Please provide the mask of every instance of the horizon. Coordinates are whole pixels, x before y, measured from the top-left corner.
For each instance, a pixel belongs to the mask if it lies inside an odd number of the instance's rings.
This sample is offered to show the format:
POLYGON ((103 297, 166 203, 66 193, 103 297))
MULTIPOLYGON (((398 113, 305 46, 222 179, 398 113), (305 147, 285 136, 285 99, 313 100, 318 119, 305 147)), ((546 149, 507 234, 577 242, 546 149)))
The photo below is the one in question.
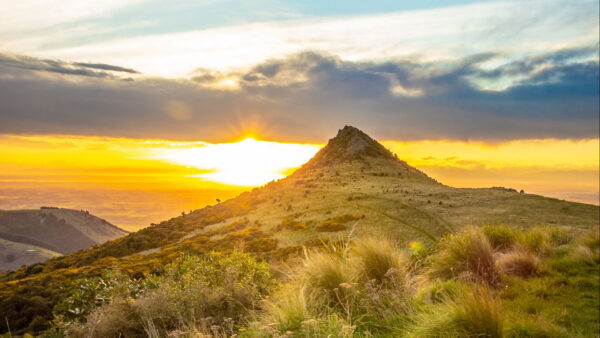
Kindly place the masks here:
MULTIPOLYGON (((38 144, 27 155, 39 159, 48 154, 40 152, 39 142, 69 142, 81 148, 75 157, 72 149, 62 154, 50 145, 50 156, 64 166, 54 168, 45 162, 43 167, 35 166, 36 162, 27 163, 29 168, 18 175, 7 175, 9 171, 0 172, 4 186, 0 191, 0 200, 11 209, 36 209, 50 200, 59 201, 51 206, 80 210, 86 210, 128 231, 136 231, 156 222, 215 203, 217 198, 224 201, 251 189, 285 177, 298 169, 326 144, 302 144, 257 140, 252 135, 235 142, 220 143, 122 139, 74 136, 33 137, 13 135, 9 138, 38 144), (112 160, 112 168, 105 163, 95 166, 97 156, 112 160), (242 166, 257 158, 258 167, 242 166), (116 196, 107 202, 102 201, 107 193, 116 196), (69 165, 68 159, 76 159, 78 166, 69 165), (139 204, 146 199, 154 202, 147 205, 139 204), (284 156, 273 163, 275 156, 284 156), (118 152, 125 152, 126 156, 118 156, 118 152), (244 159, 235 154, 244 154, 244 159)), ((564 167, 568 162, 578 160, 582 149, 590 151, 598 147, 598 140, 521 140, 491 144, 478 142, 438 141, 427 140, 415 142, 381 141, 380 143, 403 160, 443 184, 458 188, 476 188, 505 187, 554 198, 599 205, 596 181, 597 172, 593 170, 596 159, 592 158, 581 164, 579 171, 564 167), (557 148, 565 149, 570 156, 557 161, 554 155, 557 148), (510 162, 517 148, 520 152, 521 161, 517 163, 510 162), (550 187, 548 182, 558 178, 562 181, 550 187), (542 161, 546 166, 535 165, 542 161)), ((15 163, 26 169, 24 163, 15 163)))
POLYGON ((587 0, 517 1, 383 1, 368 5, 358 1, 296 2, 287 0, 235 1, 192 1, 110 0, 84 5, 72 0, 62 2, 28 0, 5 4, 0 23, 0 209, 19 209, 55 205, 87 210, 131 231, 191 209, 196 209, 290 174, 314 155, 343 125, 353 125, 373 137, 403 160, 446 185, 471 188, 501 186, 571 201, 600 204, 600 102, 599 3, 587 0))

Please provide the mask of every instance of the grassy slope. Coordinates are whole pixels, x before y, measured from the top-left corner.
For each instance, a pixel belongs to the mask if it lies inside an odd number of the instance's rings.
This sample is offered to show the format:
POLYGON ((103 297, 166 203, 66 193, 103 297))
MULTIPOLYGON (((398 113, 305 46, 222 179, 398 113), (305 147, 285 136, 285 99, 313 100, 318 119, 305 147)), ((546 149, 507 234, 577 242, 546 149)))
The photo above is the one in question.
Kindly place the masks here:
MULTIPOLYGON (((328 235, 318 233, 314 228, 319 222, 337 215, 350 214, 364 217, 357 222, 355 231, 359 234, 387 235, 403 242, 418 240, 430 241, 464 226, 502 223, 525 228, 537 225, 567 226, 577 228, 585 228, 598 224, 598 207, 594 206, 531 195, 500 189, 459 189, 441 185, 414 173, 407 176, 406 171, 385 159, 370 159, 368 164, 359 162, 347 163, 333 168, 312 170, 295 174, 281 182, 253 192, 257 197, 266 200, 245 216, 252 224, 261 223, 260 228, 273 233, 282 245, 298 245, 313 237, 328 235), (277 231, 277 227, 286 217, 292 217, 309 225, 308 229, 300 231, 277 231), (404 176, 397 175, 404 172, 404 176)), ((218 229, 235 221, 228 219, 196 232, 196 234, 218 229)))
POLYGON ((60 253, 45 249, 37 246, 0 239, 0 272, 16 269, 24 265, 28 265, 51 258, 60 256, 60 253))

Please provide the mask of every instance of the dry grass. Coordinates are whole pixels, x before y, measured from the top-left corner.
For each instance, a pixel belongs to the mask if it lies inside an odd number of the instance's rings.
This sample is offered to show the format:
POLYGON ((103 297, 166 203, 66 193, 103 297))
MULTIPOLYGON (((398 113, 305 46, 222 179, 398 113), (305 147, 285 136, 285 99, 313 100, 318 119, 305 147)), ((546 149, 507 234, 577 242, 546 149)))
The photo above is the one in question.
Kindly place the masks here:
POLYGON ((516 249, 502 255, 497 259, 497 263, 502 272, 508 275, 521 277, 524 278, 528 278, 536 275, 540 266, 540 261, 538 257, 532 253, 528 251, 520 249, 516 249))
POLYGON ((492 286, 498 286, 500 282, 500 275, 496 267, 494 256, 494 252, 491 245, 480 228, 467 228, 459 233, 443 239, 440 244, 440 251, 430 257, 429 262, 429 276, 433 278, 469 280, 483 283, 492 286))

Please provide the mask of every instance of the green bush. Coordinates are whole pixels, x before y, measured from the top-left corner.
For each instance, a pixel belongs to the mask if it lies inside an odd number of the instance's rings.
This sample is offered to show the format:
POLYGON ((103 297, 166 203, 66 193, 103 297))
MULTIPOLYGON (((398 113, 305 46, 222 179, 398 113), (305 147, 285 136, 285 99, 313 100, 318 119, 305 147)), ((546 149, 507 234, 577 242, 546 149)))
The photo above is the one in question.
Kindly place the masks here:
POLYGON ((137 280, 131 278, 126 274, 117 270, 109 270, 100 276, 91 278, 86 278, 74 280, 66 287, 69 292, 69 296, 62 300, 54 309, 55 313, 68 322, 85 322, 86 318, 94 308, 109 303, 116 298, 135 298, 142 294, 148 290, 156 287, 156 279, 152 278, 137 280))
POLYGON ((199 333, 212 335, 216 329, 219 333, 230 335, 234 333, 236 325, 243 323, 250 313, 260 305, 261 299, 269 293, 275 284, 269 272, 268 264, 258 261, 248 254, 236 252, 224 254, 214 252, 201 256, 183 256, 176 262, 167 266, 164 275, 158 279, 156 287, 134 297, 127 293, 112 297, 110 301, 92 310, 85 323, 70 325, 67 333, 71 336, 99 337, 140 336, 166 336, 174 330, 179 330, 190 336, 199 333))

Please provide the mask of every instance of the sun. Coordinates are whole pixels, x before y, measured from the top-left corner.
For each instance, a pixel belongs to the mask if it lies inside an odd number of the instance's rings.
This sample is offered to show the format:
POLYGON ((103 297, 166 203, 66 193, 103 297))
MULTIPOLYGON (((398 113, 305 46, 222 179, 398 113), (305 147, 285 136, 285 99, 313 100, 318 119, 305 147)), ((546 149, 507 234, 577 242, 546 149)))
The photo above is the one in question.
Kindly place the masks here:
POLYGON ((232 143, 206 144, 157 150, 155 157, 171 163, 210 171, 206 173, 198 174, 193 176, 206 180, 225 184, 241 186, 258 186, 273 180, 283 178, 289 170, 300 166, 309 160, 321 147, 320 145, 308 144, 286 143, 256 140, 250 137, 241 141, 232 143))

